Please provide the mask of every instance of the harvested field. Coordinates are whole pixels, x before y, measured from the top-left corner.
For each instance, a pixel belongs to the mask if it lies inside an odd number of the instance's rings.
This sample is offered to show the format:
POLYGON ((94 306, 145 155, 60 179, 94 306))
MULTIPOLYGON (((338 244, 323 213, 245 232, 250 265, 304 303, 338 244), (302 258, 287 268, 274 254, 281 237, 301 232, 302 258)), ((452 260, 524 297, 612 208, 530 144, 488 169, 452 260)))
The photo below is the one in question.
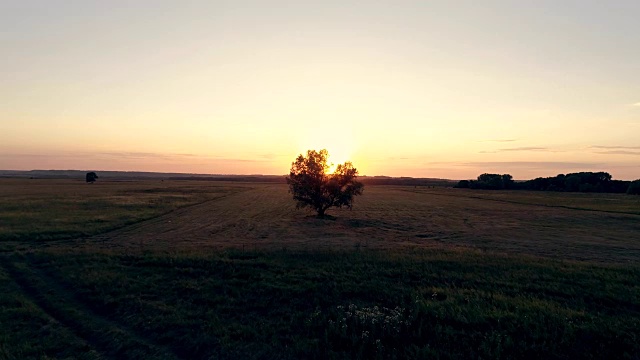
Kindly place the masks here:
POLYGON ((198 182, 154 181, 105 181, 95 184, 86 184, 80 181, 64 180, 9 179, 0 179, 0 240, 39 241, 87 236, 129 225, 164 214, 179 208, 222 197, 243 189, 243 185, 224 185, 198 182))
POLYGON ((478 194, 469 191, 453 189, 432 189, 416 191, 412 188, 372 186, 357 200, 353 210, 336 209, 329 212, 335 219, 317 219, 312 212, 296 210, 285 185, 257 185, 249 188, 122 229, 81 241, 73 241, 74 247, 83 244, 89 248, 118 249, 123 251, 158 250, 168 251, 211 248, 218 249, 226 248, 312 250, 367 248, 376 249, 395 249, 407 247, 469 247, 485 251, 550 257, 562 259, 628 263, 640 260, 640 217, 631 206, 636 198, 617 194, 622 206, 604 211, 597 200, 590 202, 592 195, 578 194, 583 208, 571 209, 564 205, 563 199, 572 204, 576 202, 574 193, 565 198, 552 198, 553 205, 539 201, 539 197, 531 200, 531 193, 509 192, 515 199, 507 201, 499 199, 492 193, 478 194))

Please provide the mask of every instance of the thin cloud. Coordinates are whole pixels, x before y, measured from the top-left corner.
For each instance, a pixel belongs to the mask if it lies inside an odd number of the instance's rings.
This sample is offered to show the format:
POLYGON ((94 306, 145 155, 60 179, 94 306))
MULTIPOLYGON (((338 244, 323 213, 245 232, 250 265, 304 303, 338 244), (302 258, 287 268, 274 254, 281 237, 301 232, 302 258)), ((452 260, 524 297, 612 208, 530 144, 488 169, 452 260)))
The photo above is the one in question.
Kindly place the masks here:
POLYGON ((74 157, 78 157, 78 155, 66 154, 59 154, 55 155, 49 154, 42 154, 22 153, 0 153, 0 157, 11 158, 47 158, 74 157))
POLYGON ((509 152, 530 151, 556 152, 560 151, 558 150, 553 150, 549 148, 545 147, 516 147, 514 148, 505 148, 494 150, 489 150, 481 151, 478 153, 490 153, 509 152))
POLYGON ((537 170, 542 169, 579 169, 599 167, 606 165, 602 163, 588 162, 545 162, 543 161, 539 162, 533 161, 514 161, 510 162, 470 162, 458 163, 457 166, 467 167, 498 168, 531 169, 537 170))
POLYGON ((31 153, 10 153, 0 154, 0 157, 22 157, 45 158, 89 158, 100 157, 124 159, 154 159, 167 160, 179 158, 197 158, 198 156, 193 154, 179 153, 170 154, 164 153, 142 152, 95 152, 97 153, 89 152, 59 152, 54 153, 41 154, 31 153))
POLYGON ((212 160, 215 162, 219 161, 222 162, 243 163, 257 163, 268 162, 268 160, 264 159, 246 159, 226 158, 216 158, 212 160))
POLYGON ((612 154, 619 155, 627 155, 640 156, 640 151, 619 150, 618 150, 612 150, 608 151, 598 151, 595 153, 600 154, 604 154, 608 155, 612 154))
POLYGON ((244 164, 253 164, 266 163, 272 161, 261 156, 251 159, 229 158, 221 156, 200 156, 192 154, 166 154, 156 153, 134 152, 132 153, 111 153, 111 155, 115 154, 119 154, 118 158, 126 160, 151 160, 168 162, 170 163, 183 162, 188 159, 190 164, 211 165, 223 165, 243 163, 244 164))
POLYGON ((500 143, 513 142, 517 141, 517 139, 490 139, 486 140, 481 140, 478 142, 498 142, 500 143))
POLYGON ((597 146, 593 145, 595 146, 590 146, 590 148, 595 149, 615 150, 640 150, 640 146, 597 146))
POLYGON ((549 148, 543 147, 517 147, 515 148, 509 148, 499 149, 498 151, 504 152, 519 151, 549 151, 549 148))
POLYGON ((638 103, 631 104, 631 106, 638 107, 640 107, 640 102, 636 102, 638 103))
POLYGON ((147 152, 102 152, 95 155, 102 156, 113 157, 117 158, 130 159, 153 159, 170 160, 178 158, 183 158, 187 157, 192 158, 197 156, 193 154, 176 153, 174 154, 161 153, 147 152))

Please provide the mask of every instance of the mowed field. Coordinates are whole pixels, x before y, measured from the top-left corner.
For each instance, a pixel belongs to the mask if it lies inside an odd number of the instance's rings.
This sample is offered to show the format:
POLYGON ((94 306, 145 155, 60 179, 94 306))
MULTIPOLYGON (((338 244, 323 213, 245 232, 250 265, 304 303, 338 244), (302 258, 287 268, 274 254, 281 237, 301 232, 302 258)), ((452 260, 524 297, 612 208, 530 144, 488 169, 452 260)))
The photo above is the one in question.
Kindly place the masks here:
POLYGON ((74 246, 82 244, 91 249, 101 248, 135 252, 141 250, 192 250, 235 248, 246 249, 333 250, 358 248, 391 249, 426 247, 468 247, 494 252, 540 255, 569 260, 587 260, 624 263, 640 262, 640 197, 607 194, 606 201, 602 195, 564 194, 560 197, 544 193, 512 192, 502 194, 458 189, 370 186, 365 196, 357 198, 354 209, 335 209, 329 212, 334 218, 327 220, 317 219, 312 212, 297 210, 285 185, 255 184, 239 188, 222 187, 235 190, 234 194, 168 214, 159 218, 81 241, 73 241, 74 246))
POLYGON ((328 219, 318 219, 309 210, 296 210, 286 185, 273 184, 190 181, 99 182, 91 185, 69 180, 4 180, 0 180, 0 282, 5 290, 0 296, 0 358, 182 358, 186 359, 249 358, 639 358, 640 347, 640 197, 614 194, 570 194, 537 192, 477 191, 444 188, 368 186, 352 210, 333 209, 328 219))

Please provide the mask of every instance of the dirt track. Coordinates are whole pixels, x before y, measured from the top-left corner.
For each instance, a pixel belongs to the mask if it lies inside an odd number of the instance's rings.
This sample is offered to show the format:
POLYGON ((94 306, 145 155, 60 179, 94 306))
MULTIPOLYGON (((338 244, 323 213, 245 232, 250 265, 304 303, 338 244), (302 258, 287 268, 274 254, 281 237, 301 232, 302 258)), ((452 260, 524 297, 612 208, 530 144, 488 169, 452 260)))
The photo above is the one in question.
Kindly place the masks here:
POLYGON ((401 188, 369 187, 361 198, 357 199, 353 210, 333 209, 330 213, 336 219, 316 219, 309 210, 297 210, 284 185, 260 185, 255 188, 175 211, 169 214, 128 227, 86 239, 66 243, 75 246, 136 252, 150 250, 173 251, 230 247, 252 249, 274 248, 301 249, 351 249, 362 247, 389 249, 407 246, 434 247, 468 246, 483 250, 511 253, 521 253, 567 259, 592 260, 608 262, 640 261, 640 216, 545 207, 536 205, 510 204, 434 192, 417 193, 401 188))

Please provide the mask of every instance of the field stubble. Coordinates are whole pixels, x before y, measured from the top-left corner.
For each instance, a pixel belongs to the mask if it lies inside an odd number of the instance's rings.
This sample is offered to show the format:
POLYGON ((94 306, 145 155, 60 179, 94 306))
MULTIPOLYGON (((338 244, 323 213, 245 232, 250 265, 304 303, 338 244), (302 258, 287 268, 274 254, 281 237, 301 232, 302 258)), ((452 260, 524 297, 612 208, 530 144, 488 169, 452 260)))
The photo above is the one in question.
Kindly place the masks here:
POLYGON ((154 250, 177 251, 227 248, 313 250, 366 248, 375 249, 395 249, 409 247, 469 247, 485 251, 551 257, 563 259, 623 263, 640 262, 640 214, 622 212, 635 204, 636 198, 618 194, 621 212, 602 211, 598 202, 591 208, 588 199, 590 195, 583 194, 582 209, 571 209, 563 207, 563 199, 553 199, 553 204, 536 202, 527 197, 519 200, 519 192, 510 192, 515 199, 509 202, 492 199, 493 194, 480 193, 487 198, 479 199, 478 194, 463 190, 447 189, 432 189, 417 191, 411 188, 375 186, 368 187, 364 196, 357 198, 353 210, 335 209, 328 213, 335 218, 318 219, 309 211, 296 210, 285 185, 257 185, 217 199, 193 206, 144 222, 85 240, 84 247, 123 251, 154 250))

